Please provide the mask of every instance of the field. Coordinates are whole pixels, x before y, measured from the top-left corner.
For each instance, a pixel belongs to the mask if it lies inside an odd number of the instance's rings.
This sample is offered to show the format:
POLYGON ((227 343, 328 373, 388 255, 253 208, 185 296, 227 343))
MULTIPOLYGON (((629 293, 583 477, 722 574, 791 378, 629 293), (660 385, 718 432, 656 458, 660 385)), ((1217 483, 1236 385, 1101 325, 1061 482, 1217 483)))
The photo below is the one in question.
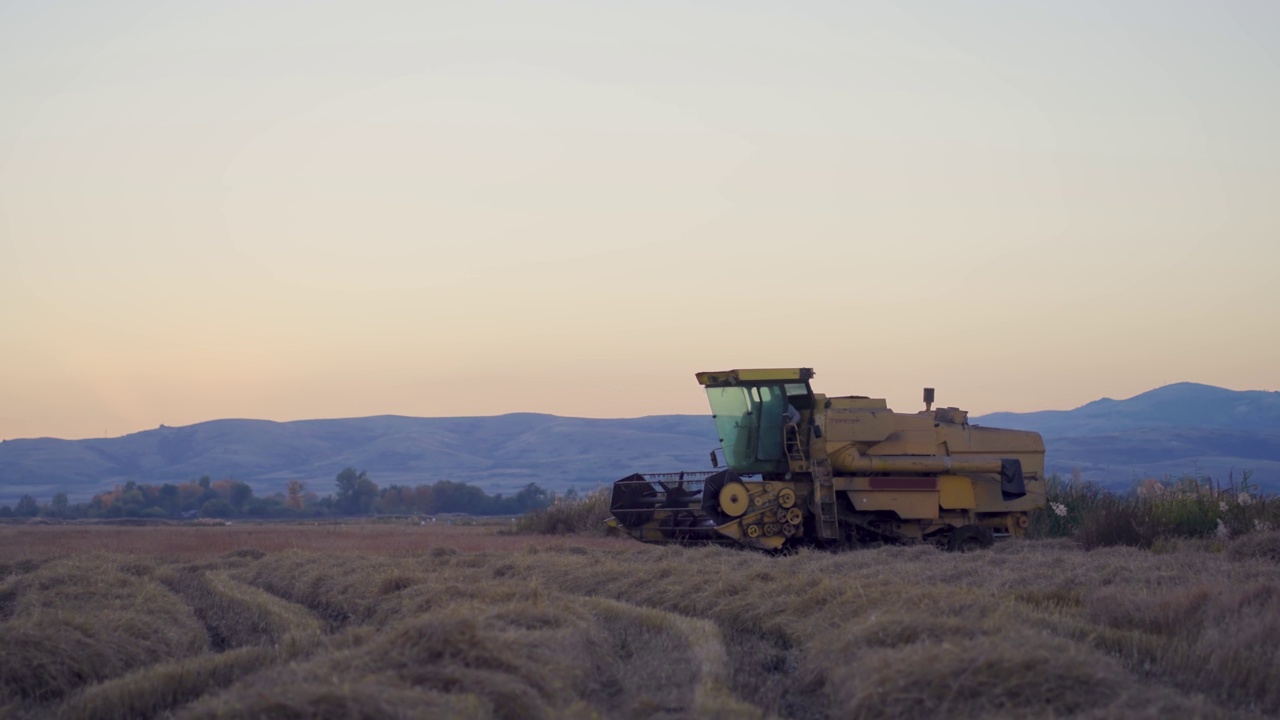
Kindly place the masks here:
POLYGON ((1186 541, 1162 546, 1159 552, 1120 547, 1085 551, 1072 540, 1008 541, 980 554, 946 554, 929 547, 880 548, 840 554, 813 551, 777 556, 719 548, 657 548, 617 539, 499 534, 499 527, 438 524, 186 527, 0 526, 0 717, 570 718, 619 717, 1055 718, 1264 717, 1280 713, 1280 532, 1255 533, 1230 541, 1186 541))

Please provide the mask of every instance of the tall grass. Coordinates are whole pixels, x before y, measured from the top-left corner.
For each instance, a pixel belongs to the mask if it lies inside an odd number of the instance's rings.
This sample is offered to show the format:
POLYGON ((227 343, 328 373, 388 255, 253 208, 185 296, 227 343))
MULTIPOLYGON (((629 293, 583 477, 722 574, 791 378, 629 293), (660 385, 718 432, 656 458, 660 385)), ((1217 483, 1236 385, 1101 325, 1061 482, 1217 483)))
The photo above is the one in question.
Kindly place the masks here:
POLYGON ((579 498, 565 499, 561 498, 547 508, 526 514, 517 519, 515 531, 519 533, 531 533, 555 535, 564 534, 591 534, 600 535, 611 534, 604 523, 610 515, 611 490, 607 488, 600 488, 579 498))
POLYGON ((1247 472, 1237 481, 1233 475, 1223 484, 1210 479, 1187 476, 1174 480, 1144 480, 1128 493, 1117 493, 1077 478, 1065 480, 1055 474, 1048 479, 1048 505, 1033 513, 1029 534, 1036 538, 1073 537, 1087 549, 1111 546, 1128 546, 1150 549, 1162 544, 1183 539, 1211 539, 1220 541, 1280 527, 1280 500, 1259 491, 1247 472))

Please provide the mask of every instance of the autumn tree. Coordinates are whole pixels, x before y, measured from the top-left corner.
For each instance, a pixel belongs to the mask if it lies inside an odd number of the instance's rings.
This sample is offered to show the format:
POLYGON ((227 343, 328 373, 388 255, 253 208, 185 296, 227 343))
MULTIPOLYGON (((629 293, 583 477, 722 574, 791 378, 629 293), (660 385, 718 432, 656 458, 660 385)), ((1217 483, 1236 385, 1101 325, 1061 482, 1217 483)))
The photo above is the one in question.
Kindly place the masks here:
POLYGON ((304 506, 303 496, 306 489, 306 485, 302 480, 293 479, 288 481, 286 488, 287 492, 286 506, 295 510, 302 510, 304 506))
POLYGON ((225 501, 239 513, 243 512, 246 504, 253 496, 252 488, 244 482, 228 479, 224 479, 212 483, 211 489, 217 493, 217 497, 225 501))

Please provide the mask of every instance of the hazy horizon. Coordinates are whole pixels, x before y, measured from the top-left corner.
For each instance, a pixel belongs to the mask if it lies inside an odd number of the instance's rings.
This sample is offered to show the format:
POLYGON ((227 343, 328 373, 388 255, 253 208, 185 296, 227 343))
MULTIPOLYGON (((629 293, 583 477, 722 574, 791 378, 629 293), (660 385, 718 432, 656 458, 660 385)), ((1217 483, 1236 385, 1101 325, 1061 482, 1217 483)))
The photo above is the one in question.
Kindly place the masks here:
POLYGON ((914 3, 410 3, 314 4, 12 3, 0 7, 0 407, 0 438, 109 436, 233 417, 283 421, 392 414, 433 418, 531 412, 593 418, 707 412, 694 372, 742 367, 813 366, 818 392, 883 396, 895 410, 918 409, 921 386, 973 413, 1069 409, 1103 397, 1127 398, 1176 381, 1275 391, 1280 363, 1280 212, 1273 197, 1280 182, 1280 5, 1251 2, 949 3, 933 0, 914 3))

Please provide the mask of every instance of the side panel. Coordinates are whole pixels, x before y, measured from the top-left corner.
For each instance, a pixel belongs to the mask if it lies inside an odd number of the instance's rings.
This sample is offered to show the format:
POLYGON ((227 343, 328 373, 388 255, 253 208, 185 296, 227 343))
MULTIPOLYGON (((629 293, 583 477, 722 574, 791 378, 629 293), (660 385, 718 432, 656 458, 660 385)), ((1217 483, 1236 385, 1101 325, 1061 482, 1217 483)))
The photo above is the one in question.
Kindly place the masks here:
POLYGON ((939 495, 937 479, 930 477, 846 477, 836 477, 834 484, 838 491, 845 491, 854 508, 859 512, 894 511, 901 519, 937 519, 939 510, 939 495))
POLYGON ((939 493, 935 491, 931 492, 891 491, 848 491, 847 494, 856 510, 863 512, 884 511, 896 512, 901 519, 937 519, 939 508, 939 493))
POLYGON ((976 505, 974 483, 968 476, 943 475, 938 478, 940 506, 945 509, 973 509, 976 505))

